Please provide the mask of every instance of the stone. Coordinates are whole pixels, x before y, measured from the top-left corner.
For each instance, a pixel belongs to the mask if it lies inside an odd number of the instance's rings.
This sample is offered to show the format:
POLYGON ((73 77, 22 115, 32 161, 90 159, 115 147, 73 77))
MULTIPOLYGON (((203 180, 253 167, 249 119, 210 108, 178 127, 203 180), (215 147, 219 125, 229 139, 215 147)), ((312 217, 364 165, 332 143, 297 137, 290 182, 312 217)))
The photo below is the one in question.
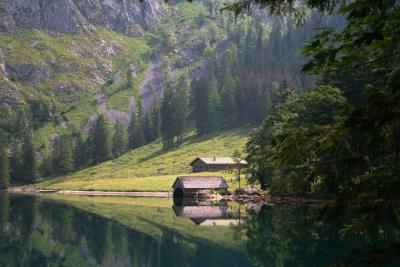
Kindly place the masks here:
POLYGON ((0 31, 4 32, 13 31, 19 28, 33 28, 64 33, 85 33, 94 31, 96 25, 102 26, 114 31, 136 35, 139 31, 130 32, 133 24, 136 24, 145 29, 153 29, 160 19, 164 9, 162 0, 148 0, 144 1, 136 0, 4 0, 0 2, 0 14, 2 19, 0 21, 0 31))

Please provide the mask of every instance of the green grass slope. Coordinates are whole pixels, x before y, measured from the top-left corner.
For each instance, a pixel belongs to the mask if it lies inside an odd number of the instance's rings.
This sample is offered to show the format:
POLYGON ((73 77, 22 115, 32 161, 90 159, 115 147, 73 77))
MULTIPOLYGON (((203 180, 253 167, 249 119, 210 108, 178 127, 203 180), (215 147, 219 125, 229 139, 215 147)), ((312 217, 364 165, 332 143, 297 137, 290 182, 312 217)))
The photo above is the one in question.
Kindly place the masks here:
MULTIPOLYGON (((198 137, 192 133, 188 135, 180 146, 173 150, 169 151, 163 151, 160 141, 129 152, 115 160, 105 162, 101 164, 76 172, 70 175, 64 176, 38 184, 37 187, 51 189, 94 190, 123 191, 170 191, 173 182, 177 175, 190 172, 190 168, 189 164, 196 156, 231 156, 235 150, 242 151, 252 127, 248 126, 229 130, 220 131, 209 135, 198 137)), ((235 174, 231 173, 218 173, 226 178, 230 185, 230 189, 234 190, 238 185, 234 178, 235 174)), ((201 175, 215 175, 215 173, 204 173, 201 175)))

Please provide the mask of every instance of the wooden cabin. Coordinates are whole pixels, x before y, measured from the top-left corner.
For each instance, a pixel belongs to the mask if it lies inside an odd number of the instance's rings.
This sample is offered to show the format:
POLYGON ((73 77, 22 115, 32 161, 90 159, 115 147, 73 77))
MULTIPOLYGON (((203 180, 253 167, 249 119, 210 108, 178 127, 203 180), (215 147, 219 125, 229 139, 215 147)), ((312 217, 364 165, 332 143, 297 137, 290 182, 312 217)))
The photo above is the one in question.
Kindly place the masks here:
POLYGON ((177 178, 172 186, 173 190, 173 194, 174 198, 194 198, 196 194, 199 190, 206 190, 221 189, 225 190, 229 187, 226 182, 222 177, 216 176, 181 176, 177 178))
POLYGON ((197 158, 193 160, 190 164, 192 168, 192 172, 211 172, 228 170, 236 168, 239 163, 240 168, 246 168, 248 165, 247 161, 238 158, 228 157, 197 157, 197 158))

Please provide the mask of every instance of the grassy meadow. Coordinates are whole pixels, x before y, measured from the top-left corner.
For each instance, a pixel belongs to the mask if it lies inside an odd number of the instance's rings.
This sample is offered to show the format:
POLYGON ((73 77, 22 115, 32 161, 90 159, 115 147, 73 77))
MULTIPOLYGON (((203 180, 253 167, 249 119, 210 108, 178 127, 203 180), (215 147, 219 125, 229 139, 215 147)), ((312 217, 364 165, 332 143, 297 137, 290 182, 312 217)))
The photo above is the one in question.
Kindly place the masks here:
MULTIPOLYGON (((151 192, 164 191, 171 191, 171 186, 177 175, 183 175, 189 173, 191 169, 189 164, 195 158, 199 156, 207 157, 216 156, 232 156, 235 150, 242 151, 252 127, 248 126, 229 130, 220 131, 209 135, 197 137, 194 132, 189 133, 179 147, 169 151, 163 151, 161 142, 156 142, 131 151, 116 159, 105 162, 95 166, 78 171, 74 173, 37 184, 38 188, 53 189, 88 190, 123 191, 147 191, 151 192)), ((229 189, 232 191, 238 188, 238 182, 235 178, 235 173, 220 172, 216 173, 201 173, 202 176, 207 176, 216 175, 223 176, 227 181, 229 185, 229 189)), ((246 183, 243 179, 242 186, 246 183)))

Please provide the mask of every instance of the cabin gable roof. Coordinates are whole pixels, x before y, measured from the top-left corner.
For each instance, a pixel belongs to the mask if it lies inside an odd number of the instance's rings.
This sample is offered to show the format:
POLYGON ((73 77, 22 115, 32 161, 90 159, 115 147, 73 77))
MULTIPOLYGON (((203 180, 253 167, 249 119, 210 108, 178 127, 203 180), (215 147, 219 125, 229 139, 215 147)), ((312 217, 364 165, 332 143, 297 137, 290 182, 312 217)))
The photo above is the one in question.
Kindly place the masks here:
POLYGON ((238 158, 230 157, 197 157, 197 158, 193 160, 190 164, 192 167, 197 161, 201 161, 205 164, 210 165, 234 165, 238 163, 242 165, 246 165, 248 164, 246 160, 242 160, 238 158))
POLYGON ((181 177, 177 177, 177 178, 172 186, 172 188, 193 189, 227 189, 228 187, 227 183, 226 182, 222 177, 216 176, 179 176, 181 177))

